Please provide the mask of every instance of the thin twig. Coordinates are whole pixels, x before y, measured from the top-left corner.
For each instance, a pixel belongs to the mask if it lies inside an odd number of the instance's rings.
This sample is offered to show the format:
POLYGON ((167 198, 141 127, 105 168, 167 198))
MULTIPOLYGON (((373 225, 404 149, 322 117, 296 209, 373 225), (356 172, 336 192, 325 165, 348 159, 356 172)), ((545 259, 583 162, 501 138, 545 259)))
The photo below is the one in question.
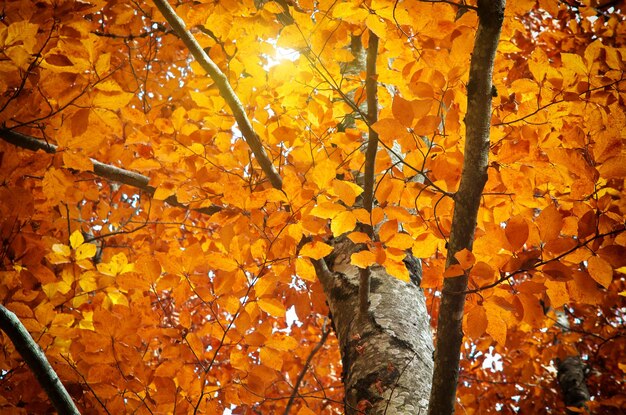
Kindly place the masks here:
MULTIPOLYGON (((94 168, 93 173, 97 176, 134 187, 143 191, 152 196, 156 190, 154 187, 149 185, 150 178, 141 174, 106 164, 91 158, 92 163, 94 168)), ((34 151, 41 150, 47 153, 52 154, 57 153, 58 147, 36 138, 8 129, 0 129, 0 138, 18 147, 34 151)), ((180 207, 198 212, 204 214, 211 215, 221 210, 221 207, 215 206, 196 208, 192 208, 178 201, 175 195, 171 195, 164 201, 172 206, 180 207)))
POLYGON ((315 354, 319 351, 324 344, 331 330, 328 328, 324 327, 322 331, 322 336, 320 340, 317 344, 311 351, 308 356, 304 365, 296 381, 293 391, 285 408, 283 415, 288 415, 295 399, 298 394, 298 390, 315 354))

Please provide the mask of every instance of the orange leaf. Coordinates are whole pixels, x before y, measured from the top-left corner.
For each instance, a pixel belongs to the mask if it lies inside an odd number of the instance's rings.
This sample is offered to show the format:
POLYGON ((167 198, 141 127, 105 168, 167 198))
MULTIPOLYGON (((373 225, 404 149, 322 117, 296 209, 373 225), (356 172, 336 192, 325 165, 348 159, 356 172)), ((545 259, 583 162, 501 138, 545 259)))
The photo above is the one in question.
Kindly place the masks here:
POLYGON ((464 270, 462 266, 458 264, 453 264, 446 269, 444 273, 444 278, 448 278, 461 276, 464 275, 464 270))
POLYGON ((283 361, 281 354, 277 351, 267 347, 263 347, 260 352, 259 355, 262 364, 268 367, 278 371, 282 369, 283 361))
POLYGON ((543 242, 548 242, 558 237, 560 233, 563 224, 562 217, 555 205, 551 204, 541 212, 536 221, 540 236, 543 242))
POLYGON ((267 313, 272 316, 281 318, 285 316, 285 307, 283 303, 275 299, 271 298, 262 298, 258 300, 259 309, 260 308, 267 313))
POLYGON ((366 243, 371 242, 371 240, 369 236, 365 233, 361 232, 352 232, 346 236, 353 242, 358 244, 359 243, 366 243))
POLYGON ((314 267, 308 258, 300 258, 300 257, 296 259, 296 274, 301 278, 305 280, 313 282, 316 281, 316 273, 314 267))
POLYGON ((491 283, 494 281, 494 276, 495 272, 493 268, 488 264, 479 260, 471 269, 470 274, 475 282, 479 285, 483 285, 491 283))
POLYGON ((474 265, 475 261, 475 257, 473 253, 467 249, 465 248, 457 253, 453 256, 459 261, 459 265, 463 268, 462 269, 466 270, 470 268, 474 265))
POLYGON ((414 116, 412 103, 404 99, 400 95, 396 94, 393 99, 392 108, 392 112, 394 116, 400 123, 406 127, 411 127, 414 116))
POLYGON ((350 206, 354 205, 357 196, 358 196, 363 192, 362 188, 354 183, 346 181, 335 179, 333 181, 332 188, 335 193, 340 200, 345 203, 346 206, 350 206))
POLYGON ((315 242, 310 242, 304 245, 300 251, 301 256, 309 257, 318 260, 326 256, 332 252, 333 247, 327 244, 320 241, 313 241, 315 242))
POLYGON ((338 165, 333 161, 326 158, 316 164, 312 171, 311 176, 314 182, 320 190, 323 190, 330 186, 331 181, 336 178, 336 170, 338 165))
POLYGON ((338 214, 332 219, 331 224, 331 230, 335 238, 347 232, 351 231, 355 228, 356 224, 356 218, 352 212, 348 211, 345 211, 338 214))
POLYGON ((378 235, 381 242, 386 242, 396 235, 398 231, 398 220, 389 220, 382 224, 378 232, 378 235))
POLYGON ((589 273, 594 280, 604 287, 608 288, 612 281, 613 277, 613 270, 610 264, 606 261, 598 256, 593 256, 588 259, 588 266, 587 266, 589 273))
POLYGON ((410 277, 409 272, 404 263, 405 262, 392 260, 388 256, 387 258, 382 265, 383 265, 388 273, 396 278, 400 280, 408 283, 410 281, 410 277))
POLYGON ((161 275, 161 266, 159 262, 155 258, 145 255, 140 257, 139 257, 135 263, 135 268, 136 272, 140 273, 148 282, 153 283, 157 281, 161 275))
POLYGON ((626 155, 619 155, 603 162, 598 168, 601 176, 607 179, 622 178, 626 177, 626 155))
POLYGON ((389 240, 385 242, 385 245, 390 248, 394 248, 404 250, 411 248, 415 242, 413 238, 409 235, 405 233, 397 233, 389 240))
POLYGON ((63 153, 63 165, 69 169, 73 169, 79 171, 93 171, 93 163, 90 158, 86 155, 78 151, 70 150, 65 150, 63 153))
POLYGON ((502 308, 496 304, 489 302, 484 303, 488 323, 485 331, 498 343, 503 346, 507 345, 506 344, 507 330, 507 325, 506 321, 502 318, 502 308))
POLYGON ((341 212, 343 212, 347 209, 345 207, 338 203, 322 202, 317 205, 311 209, 310 214, 317 217, 325 219, 332 219, 341 212))
POLYGON ((528 225, 525 219, 518 215, 510 219, 507 223, 505 230, 505 232, 507 239, 511 245, 512 251, 516 251, 522 248, 526 241, 529 235, 529 230, 528 225))
POLYGON ((351 264, 356 266, 360 268, 366 268, 376 263, 376 258, 377 260, 376 254, 368 250, 364 250, 359 252, 351 254, 351 264))
POLYGON ((466 315, 466 323, 465 332, 468 337, 474 340, 480 338, 485 332, 487 328, 488 324, 487 317, 485 309, 481 306, 475 306, 470 309, 466 315))

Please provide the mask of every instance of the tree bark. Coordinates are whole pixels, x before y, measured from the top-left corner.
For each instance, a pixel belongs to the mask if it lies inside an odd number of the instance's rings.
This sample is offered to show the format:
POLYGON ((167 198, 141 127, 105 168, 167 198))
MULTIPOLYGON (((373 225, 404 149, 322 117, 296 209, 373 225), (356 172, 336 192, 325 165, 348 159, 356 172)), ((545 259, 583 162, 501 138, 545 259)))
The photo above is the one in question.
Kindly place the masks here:
MULTIPOLYGON (((572 356, 557 362, 558 375, 557 375, 559 384, 562 392, 565 405, 569 408, 584 408, 590 397, 590 394, 585 381, 584 364, 579 356, 572 356)), ((567 409, 567 414, 581 413, 567 409)))
POLYGON ((334 242, 335 251, 328 265, 322 260, 315 263, 317 273, 326 294, 340 346, 343 366, 343 380, 345 388, 345 414, 426 414, 433 364, 433 345, 424 293, 419 286, 422 272, 420 262, 411 256, 405 261, 411 275, 411 283, 405 283, 386 273, 383 267, 371 266, 371 286, 369 310, 365 318, 359 315, 359 269, 350 264, 350 257, 358 248, 346 238, 334 242))
POLYGON ((0 304, 0 327, 7 335, 10 338, 16 349, 30 368, 35 377, 46 393, 55 408, 60 414, 79 415, 80 413, 56 373, 47 360, 45 355, 15 314, 0 304))
MULTIPOLYGON (((464 155, 464 164, 459 189, 455 196, 455 203, 446 267, 458 263, 453 255, 464 249, 472 250, 477 217, 482 192, 487 179, 488 155, 489 151, 492 92, 492 78, 494 61, 504 16, 505 0, 478 0, 479 23, 470 65, 467 112, 465 119, 466 129, 466 139, 464 155)), ((463 337, 462 324, 468 278, 466 274, 444 279, 437 331, 435 362, 429 410, 430 415, 445 415, 454 413, 459 372, 460 349, 463 337)))

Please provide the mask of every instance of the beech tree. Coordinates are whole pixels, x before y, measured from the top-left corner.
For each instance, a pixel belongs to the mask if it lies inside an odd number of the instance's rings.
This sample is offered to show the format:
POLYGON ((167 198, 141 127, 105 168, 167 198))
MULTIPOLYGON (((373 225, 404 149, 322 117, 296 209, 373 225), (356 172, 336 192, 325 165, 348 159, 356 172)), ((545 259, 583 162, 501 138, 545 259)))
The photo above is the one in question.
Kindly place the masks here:
POLYGON ((4 2, 0 22, 0 240, 0 329, 0 410, 4 413, 59 413, 358 414, 606 413, 626 410, 624 382, 626 347, 626 235, 624 187, 626 176, 626 21, 621 1, 473 0, 358 0, 80 1, 22 1, 4 2))

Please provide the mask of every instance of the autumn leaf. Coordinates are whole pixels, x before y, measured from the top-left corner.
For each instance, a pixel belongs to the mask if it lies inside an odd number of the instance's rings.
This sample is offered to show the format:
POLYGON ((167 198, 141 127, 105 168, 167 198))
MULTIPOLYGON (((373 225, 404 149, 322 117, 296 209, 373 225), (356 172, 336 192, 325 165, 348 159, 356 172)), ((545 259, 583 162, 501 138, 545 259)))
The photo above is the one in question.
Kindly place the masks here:
POLYGON ((271 315, 275 317, 284 317, 285 313, 285 308, 283 304, 279 301, 275 299, 269 298, 262 298, 258 300, 258 304, 261 309, 271 315))
POLYGON ((470 251, 466 249, 463 249, 455 254, 454 256, 457 260, 462 269, 466 270, 471 268, 474 264, 476 260, 474 254, 470 251))
POLYGON ((610 264, 601 258, 597 256, 593 256, 588 259, 588 267, 589 273, 593 279, 601 285, 606 288, 611 284, 613 277, 613 270, 610 264))
POLYGON ((323 242, 319 241, 313 241, 315 242, 310 242, 304 245, 300 251, 300 255, 318 260, 326 256, 332 252, 333 247, 323 242))
POLYGON ((351 264, 356 266, 360 268, 366 268, 376 263, 377 261, 377 257, 375 253, 368 250, 362 250, 362 251, 351 254, 351 264))

